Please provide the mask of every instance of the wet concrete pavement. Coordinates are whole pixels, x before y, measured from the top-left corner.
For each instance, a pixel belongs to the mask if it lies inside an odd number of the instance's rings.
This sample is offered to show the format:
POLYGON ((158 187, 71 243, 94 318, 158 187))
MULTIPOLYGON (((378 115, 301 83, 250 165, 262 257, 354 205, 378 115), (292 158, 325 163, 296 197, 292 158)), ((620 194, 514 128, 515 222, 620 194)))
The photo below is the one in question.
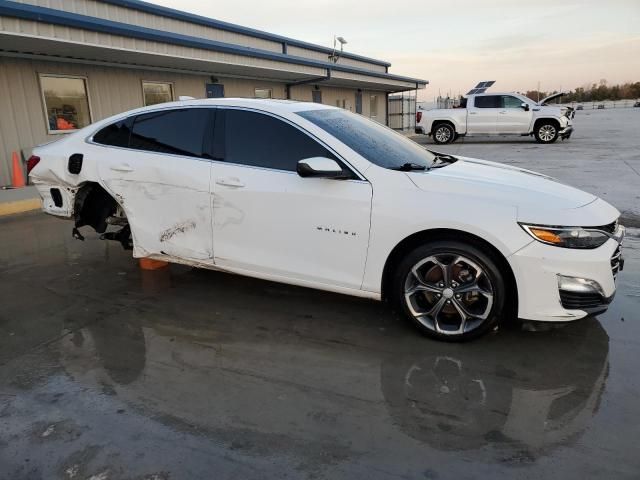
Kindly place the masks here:
POLYGON ((37 214, 0 218, 0 479, 113 479, 422 478, 431 479, 502 478, 639 478, 638 440, 640 436, 640 240, 636 229, 626 241, 626 270, 620 275, 618 295, 606 315, 543 332, 508 327, 467 345, 445 344, 424 338, 380 303, 219 273, 176 266, 163 271, 141 272, 129 253, 90 234, 84 243, 71 238, 69 223, 37 214))

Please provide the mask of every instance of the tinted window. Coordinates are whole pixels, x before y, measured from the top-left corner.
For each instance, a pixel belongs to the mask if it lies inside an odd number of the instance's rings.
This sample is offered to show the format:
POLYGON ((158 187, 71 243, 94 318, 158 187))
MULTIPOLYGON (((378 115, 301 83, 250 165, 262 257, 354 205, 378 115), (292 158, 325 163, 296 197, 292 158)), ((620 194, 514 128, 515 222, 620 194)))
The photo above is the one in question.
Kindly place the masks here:
POLYGON ((225 149, 224 158, 227 162, 282 170, 295 171, 298 160, 314 157, 322 157, 335 158, 329 151, 311 137, 283 121, 268 115, 246 111, 229 109, 224 111, 224 132, 219 132, 225 138, 225 149))
POLYGON ((133 122, 133 118, 129 118, 124 120, 114 123, 102 129, 93 136, 93 141, 97 143, 111 146, 124 147, 128 147, 131 130, 131 125, 133 122))
POLYGON ((150 113, 137 116, 134 123, 129 146, 136 149, 164 153, 198 157, 208 157, 205 147, 205 132, 210 130, 210 109, 177 109, 150 113))
POLYGON ((521 108, 522 100, 516 97, 512 96, 504 95, 502 98, 503 104, 503 108, 521 108))
POLYGON ((363 116, 339 109, 319 109, 299 112, 297 114, 318 126, 371 162, 385 168, 398 168, 407 163, 411 163, 427 167, 431 165, 434 155, 416 143, 391 129, 363 116))
POLYGON ((474 106, 477 108, 501 108, 501 96, 494 96, 490 95, 488 96, 476 96, 474 102, 474 106))

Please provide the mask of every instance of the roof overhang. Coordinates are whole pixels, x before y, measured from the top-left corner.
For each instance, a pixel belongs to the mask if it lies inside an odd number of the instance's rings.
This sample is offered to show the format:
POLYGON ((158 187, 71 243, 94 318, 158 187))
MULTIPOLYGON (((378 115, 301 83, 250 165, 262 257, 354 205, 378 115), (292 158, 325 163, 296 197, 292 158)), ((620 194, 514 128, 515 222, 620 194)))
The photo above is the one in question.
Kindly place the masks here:
MULTIPOLYGON (((267 79, 292 83, 320 77, 327 77, 326 85, 373 89, 394 92, 423 88, 428 82, 422 80, 273 52, 157 30, 50 9, 0 0, 0 16, 8 16, 41 27, 45 24, 66 26, 69 32, 69 37, 26 33, 21 29, 0 31, 1 54, 18 56, 34 56, 50 60, 107 64, 124 67, 149 68, 225 76, 267 79), (96 32, 103 36, 102 41, 89 42, 82 32, 96 32), (145 50, 132 40, 142 40, 157 47, 145 50), (80 42, 73 39, 84 37, 84 41, 80 42), (171 48, 157 48, 163 45, 171 48)), ((35 28, 24 31, 46 32, 52 30, 45 28, 35 28)))

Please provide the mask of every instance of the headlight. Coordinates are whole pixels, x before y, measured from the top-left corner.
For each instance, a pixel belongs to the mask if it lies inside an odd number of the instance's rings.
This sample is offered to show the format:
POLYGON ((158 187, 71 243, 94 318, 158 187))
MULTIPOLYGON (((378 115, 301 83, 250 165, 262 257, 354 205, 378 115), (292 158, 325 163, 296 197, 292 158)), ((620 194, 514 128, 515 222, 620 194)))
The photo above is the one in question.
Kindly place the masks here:
POLYGON ((543 243, 560 247, 579 249, 594 249, 604 244, 611 236, 604 231, 579 227, 567 227, 545 226, 520 224, 525 231, 535 239, 543 243))

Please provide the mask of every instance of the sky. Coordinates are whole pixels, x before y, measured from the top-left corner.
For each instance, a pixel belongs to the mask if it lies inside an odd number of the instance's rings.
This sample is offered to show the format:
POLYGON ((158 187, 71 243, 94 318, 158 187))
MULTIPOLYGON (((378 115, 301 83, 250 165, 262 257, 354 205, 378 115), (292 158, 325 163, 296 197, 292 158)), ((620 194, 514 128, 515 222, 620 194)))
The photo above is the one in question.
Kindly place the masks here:
POLYGON ((330 47, 336 34, 348 40, 346 51, 391 62, 390 73, 428 80, 430 84, 419 95, 419 100, 431 100, 438 95, 465 93, 479 81, 496 80, 494 91, 523 91, 536 89, 539 83, 541 91, 568 90, 606 79, 609 84, 640 80, 640 0, 535 0, 463 0, 403 2, 404 7, 393 7, 393 2, 377 0, 362 1, 336 0, 270 0, 266 1, 220 0, 205 2, 198 0, 150 0, 157 4, 330 47))

